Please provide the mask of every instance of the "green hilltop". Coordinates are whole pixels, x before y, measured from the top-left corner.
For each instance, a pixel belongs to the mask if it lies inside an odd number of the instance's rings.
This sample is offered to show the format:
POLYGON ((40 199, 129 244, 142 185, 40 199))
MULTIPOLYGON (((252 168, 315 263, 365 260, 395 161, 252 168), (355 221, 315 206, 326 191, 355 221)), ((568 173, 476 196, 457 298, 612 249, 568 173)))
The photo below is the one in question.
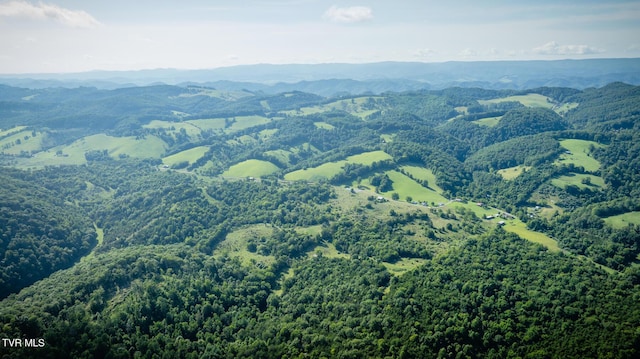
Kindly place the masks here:
POLYGON ((519 357, 593 357, 634 358, 640 353, 640 162, 640 87, 618 82, 592 88, 542 87, 523 90, 452 88, 325 97, 292 89, 275 94, 245 89, 225 90, 199 85, 159 85, 108 90, 84 87, 33 89, 2 86, 0 112, 0 299, 0 330, 3 338, 43 338, 44 348, 0 348, 2 357, 449 357, 472 358, 519 357))

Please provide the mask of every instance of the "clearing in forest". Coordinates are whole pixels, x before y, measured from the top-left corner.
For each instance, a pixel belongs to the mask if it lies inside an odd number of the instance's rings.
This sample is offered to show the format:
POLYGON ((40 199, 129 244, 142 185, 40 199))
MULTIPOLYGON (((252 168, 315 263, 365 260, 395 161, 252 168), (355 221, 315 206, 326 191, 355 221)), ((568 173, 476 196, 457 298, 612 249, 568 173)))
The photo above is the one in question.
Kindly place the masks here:
POLYGON ((125 157, 144 158, 161 158, 168 147, 166 143, 156 136, 148 135, 143 138, 137 138, 133 136, 125 137, 115 137, 102 134, 98 134, 79 139, 67 146, 58 146, 43 152, 39 152, 21 162, 20 167, 34 167, 38 168, 50 165, 79 165, 87 162, 85 154, 92 151, 102 151, 106 150, 109 157, 117 159, 121 156, 125 157))
POLYGON ((145 125, 141 126, 146 129, 161 129, 165 131, 163 132, 170 135, 175 138, 178 134, 182 133, 192 139, 198 138, 201 132, 200 127, 193 125, 190 121, 182 122, 178 122, 159 120, 154 120, 145 125))
POLYGON ((399 196, 400 200, 405 200, 409 197, 411 197, 412 201, 419 202, 427 202, 428 204, 435 203, 445 203, 449 201, 439 193, 433 190, 424 187, 414 180, 407 176, 395 170, 385 171, 393 183, 392 185, 393 189, 382 193, 385 197, 390 198, 395 191, 399 196))
POLYGON ((581 189, 599 190, 605 187, 605 183, 602 177, 597 176, 588 174, 577 174, 571 173, 571 174, 558 177, 551 180, 551 183, 555 186, 559 188, 564 189, 568 186, 575 186, 581 189))
POLYGON ((403 258, 398 261, 394 263, 382 262, 382 263, 386 268, 389 273, 395 276, 400 276, 419 267, 429 261, 427 259, 417 258, 403 258))
POLYGON ((382 97, 366 96, 364 97, 360 97, 349 99, 338 100, 327 104, 305 107, 296 110, 282 111, 282 113, 292 116, 297 115, 308 115, 333 111, 345 111, 352 115, 363 119, 379 110, 379 106, 376 102, 377 99, 382 99, 382 97))
POLYGON ((419 180, 423 180, 428 182, 428 187, 441 194, 443 191, 436 183, 437 179, 433 171, 427 168, 419 166, 410 165, 406 165, 401 167, 402 170, 410 174, 414 178, 419 180))
POLYGON ((618 215, 608 217, 604 218, 605 223, 612 227, 616 229, 620 229, 625 228, 630 225, 640 225, 640 211, 632 211, 634 212, 629 212, 618 215))
POLYGON ((567 150, 555 163, 558 165, 573 163, 576 167, 582 167, 587 171, 591 172, 596 171, 600 168, 600 162, 590 155, 591 149, 590 151, 591 146, 596 147, 603 147, 605 146, 594 141, 574 139, 567 139, 560 141, 560 145, 567 150))
POLYGON ((275 257, 262 255, 258 253, 250 252, 248 249, 249 239, 255 240, 263 237, 267 238, 272 235, 274 228, 263 224, 256 224, 237 229, 227 235, 225 239, 218 244, 213 251, 214 257, 219 258, 226 256, 240 259, 243 265, 250 267, 253 266, 268 267, 275 262, 275 257))
POLYGON ((202 157, 208 151, 209 147, 207 146, 198 146, 163 158, 162 160, 165 165, 172 166, 179 163, 186 162, 192 164, 202 157))
POLYGON ((498 116, 494 117, 489 117, 483 118, 473 121, 472 122, 479 125, 487 127, 493 127, 497 125, 500 121, 502 117, 503 116, 498 116))
POLYGON ((504 229, 508 231, 516 234, 522 238, 530 241, 536 243, 540 244, 544 246, 553 252, 560 252, 561 250, 556 240, 553 239, 542 233, 534 231, 528 229, 524 223, 517 219, 513 219, 506 222, 504 229))
POLYGON ((24 154, 29 155, 38 152, 42 150, 42 142, 46 135, 42 132, 36 132, 29 130, 21 130, 25 126, 21 126, 5 131, 0 131, 0 153, 3 153, 13 155, 20 155, 24 154))
POLYGON ((345 165, 348 163, 354 163, 369 166, 374 162, 387 160, 393 158, 383 151, 371 151, 347 157, 345 160, 325 163, 319 166, 311 168, 299 170, 288 173, 284 176, 285 180, 295 181, 299 180, 316 181, 329 179, 340 173, 345 165))
POLYGON ((232 166, 226 171, 222 175, 222 177, 259 177, 268 175, 274 173, 280 169, 274 164, 270 162, 261 160, 254 159, 250 159, 239 163, 232 166))
POLYGON ((553 102, 549 97, 533 93, 525 95, 519 95, 506 97, 488 100, 477 100, 481 105, 485 105, 506 102, 519 102, 523 105, 529 107, 541 107, 551 109, 555 106, 553 102))
POLYGON ((531 166, 518 165, 518 166, 502 169, 497 171, 497 172, 502 178, 506 180, 510 180, 514 179, 519 176, 519 175, 532 168, 531 166))

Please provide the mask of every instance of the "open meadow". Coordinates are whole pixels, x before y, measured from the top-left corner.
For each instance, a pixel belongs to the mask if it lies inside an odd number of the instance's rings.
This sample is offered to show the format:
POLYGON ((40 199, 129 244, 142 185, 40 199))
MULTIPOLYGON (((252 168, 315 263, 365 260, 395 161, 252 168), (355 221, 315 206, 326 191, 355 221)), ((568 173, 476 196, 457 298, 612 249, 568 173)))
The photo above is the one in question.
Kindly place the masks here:
POLYGON ((590 155, 590 146, 599 147, 603 147, 605 146, 594 141, 574 139, 566 139, 559 142, 567 151, 555 162, 558 164, 573 164, 577 167, 582 167, 587 171, 591 172, 596 171, 600 168, 600 162, 590 155))
POLYGON ((329 179, 341 172, 344 166, 348 163, 352 163, 361 164, 366 166, 370 165, 374 162, 391 159, 391 156, 383 151, 372 151, 350 156, 344 160, 333 162, 328 162, 316 167, 294 171, 286 174, 284 177, 285 180, 295 181, 300 180, 313 181, 317 181, 325 179, 329 179))

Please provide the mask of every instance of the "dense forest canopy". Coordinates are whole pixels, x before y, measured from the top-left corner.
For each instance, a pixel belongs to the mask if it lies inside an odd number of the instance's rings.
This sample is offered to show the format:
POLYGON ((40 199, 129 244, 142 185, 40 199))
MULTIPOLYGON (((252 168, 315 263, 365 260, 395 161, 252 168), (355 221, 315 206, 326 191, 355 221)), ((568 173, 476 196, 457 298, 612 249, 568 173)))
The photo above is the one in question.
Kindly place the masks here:
POLYGON ((200 85, 136 87, 108 90, 85 87, 32 89, 0 86, 0 324, 1 337, 29 344, 21 347, 2 343, 2 357, 180 357, 415 357, 469 358, 638 357, 640 350, 640 87, 614 83, 598 88, 539 87, 526 91, 455 87, 444 89, 326 97, 294 90, 275 94, 246 90, 223 90, 200 85))

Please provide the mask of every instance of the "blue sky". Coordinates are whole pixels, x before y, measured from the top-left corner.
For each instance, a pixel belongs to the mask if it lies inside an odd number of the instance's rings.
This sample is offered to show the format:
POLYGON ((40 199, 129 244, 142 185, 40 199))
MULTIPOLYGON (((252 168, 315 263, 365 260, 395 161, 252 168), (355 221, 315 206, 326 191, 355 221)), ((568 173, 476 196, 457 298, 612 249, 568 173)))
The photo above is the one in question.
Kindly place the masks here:
POLYGON ((422 0, 364 0, 360 1, 290 0, 235 1, 229 0, 125 0, 98 1, 62 0, 0 0, 0 73, 79 72, 93 70, 130 70, 154 68, 196 69, 259 63, 319 63, 336 62, 357 63, 387 61, 419 61, 423 62, 587 58, 640 57, 640 1, 544 0, 479 1, 463 0, 438 1, 422 0))

